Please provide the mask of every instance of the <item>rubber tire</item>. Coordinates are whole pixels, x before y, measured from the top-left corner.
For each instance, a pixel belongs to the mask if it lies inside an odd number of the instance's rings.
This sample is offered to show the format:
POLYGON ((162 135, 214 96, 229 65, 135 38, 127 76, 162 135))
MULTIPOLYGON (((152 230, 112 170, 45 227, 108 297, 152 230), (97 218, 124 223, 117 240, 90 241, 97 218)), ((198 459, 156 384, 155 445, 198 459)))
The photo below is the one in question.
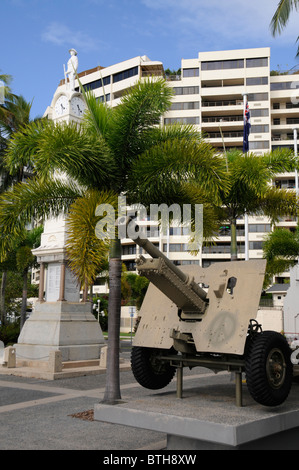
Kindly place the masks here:
POLYGON ((248 340, 245 355, 245 365, 246 381, 249 392, 254 400, 258 403, 265 406, 277 406, 283 403, 287 398, 291 389, 293 374, 293 367, 291 361, 291 351, 285 337, 274 331, 265 331, 255 335, 248 340), (270 354, 276 355, 277 358, 284 362, 283 371, 277 379, 277 385, 272 383, 267 375, 267 371, 270 363, 268 358, 270 354))
POLYGON ((155 356, 165 354, 176 354, 173 349, 169 350, 153 348, 139 347, 132 347, 131 358, 131 366, 133 374, 138 383, 145 388, 153 390, 162 389, 170 383, 176 372, 176 368, 165 362, 157 361, 155 364, 155 356))

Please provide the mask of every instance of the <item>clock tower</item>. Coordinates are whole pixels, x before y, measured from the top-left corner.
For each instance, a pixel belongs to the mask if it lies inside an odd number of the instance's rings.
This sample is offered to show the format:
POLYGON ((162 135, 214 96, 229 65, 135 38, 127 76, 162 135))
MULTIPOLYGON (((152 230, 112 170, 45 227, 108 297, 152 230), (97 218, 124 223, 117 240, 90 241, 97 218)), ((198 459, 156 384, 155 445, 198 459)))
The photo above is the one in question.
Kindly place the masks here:
POLYGON ((78 66, 77 50, 71 48, 69 51, 71 55, 67 65, 67 69, 64 65, 64 74, 65 78, 63 83, 59 86, 54 95, 51 105, 47 110, 46 115, 55 122, 68 122, 66 123, 75 122, 80 123, 86 109, 86 105, 82 93, 75 90, 75 78, 78 66))

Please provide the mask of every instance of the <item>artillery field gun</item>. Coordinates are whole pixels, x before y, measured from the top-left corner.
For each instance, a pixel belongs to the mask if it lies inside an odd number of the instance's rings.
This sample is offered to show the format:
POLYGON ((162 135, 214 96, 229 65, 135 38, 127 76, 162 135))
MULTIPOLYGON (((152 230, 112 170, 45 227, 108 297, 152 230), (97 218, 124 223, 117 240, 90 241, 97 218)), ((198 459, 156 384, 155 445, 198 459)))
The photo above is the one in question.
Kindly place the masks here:
POLYGON ((227 370, 236 373, 237 404, 241 407, 241 374, 245 371, 248 390, 255 401, 266 406, 277 406, 285 401, 291 388, 293 373, 291 358, 291 351, 284 336, 274 331, 263 331, 256 319, 265 270, 265 260, 226 262, 214 264, 207 268, 202 268, 197 265, 188 265, 180 269, 176 266, 147 239, 138 237, 133 240, 153 258, 147 259, 141 256, 137 261, 137 268, 140 274, 148 278, 150 283, 140 311, 141 319, 134 339, 131 358, 132 371, 139 384, 148 389, 161 389, 170 383, 177 370, 178 396, 181 396, 182 378, 182 367, 206 367, 216 372, 227 370))

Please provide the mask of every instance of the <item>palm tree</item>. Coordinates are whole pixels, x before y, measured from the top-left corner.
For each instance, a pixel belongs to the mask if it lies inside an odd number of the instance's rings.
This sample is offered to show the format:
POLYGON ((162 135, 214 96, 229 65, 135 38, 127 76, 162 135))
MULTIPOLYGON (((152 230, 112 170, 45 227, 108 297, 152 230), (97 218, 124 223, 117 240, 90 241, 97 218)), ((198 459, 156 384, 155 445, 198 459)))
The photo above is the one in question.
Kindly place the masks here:
MULTIPOLYGON (((50 214, 55 215, 71 207, 70 216, 77 214, 76 205, 85 204, 89 198, 92 203, 93 210, 84 210, 87 222, 93 230, 100 217, 94 217, 94 206, 106 201, 108 193, 111 202, 121 194, 126 196, 128 204, 139 202, 146 205, 153 203, 172 203, 203 202, 207 208, 205 218, 208 222, 205 227, 206 233, 213 234, 216 224, 211 216, 212 206, 211 200, 220 201, 220 191, 225 191, 226 181, 225 165, 222 158, 214 154, 212 147, 205 142, 192 127, 178 126, 164 128, 159 126, 161 117, 170 106, 172 93, 164 80, 139 81, 122 100, 122 105, 112 109, 100 103, 90 94, 85 96, 88 108, 87 118, 79 129, 77 125, 55 125, 49 121, 30 124, 12 137, 7 154, 7 165, 13 172, 20 160, 31 158, 38 178, 15 186, 13 190, 0 198, 0 226, 2 230, 1 255, 8 245, 11 234, 21 233, 25 222, 33 217, 44 217, 50 214), (67 178, 49 178, 57 170, 63 173, 67 178), (194 189, 192 182, 196 180, 203 182, 194 189)), ((109 301, 108 314, 109 318, 108 353, 105 401, 114 401, 120 399, 119 373, 119 345, 121 286, 121 244, 117 236, 110 242, 109 265, 109 301)), ((81 279, 90 279, 90 266, 96 271, 99 266, 98 260, 93 264, 94 249, 88 249, 78 263, 86 267, 80 272, 81 279)), ((73 264, 81 249, 77 249, 72 260, 73 264)), ((70 238, 74 228, 70 220, 70 238)))
MULTIPOLYGON (((0 103, 0 193, 8 189, 14 183, 22 181, 24 177, 24 168, 31 164, 27 159, 19 160, 14 169, 14 171, 9 171, 5 163, 5 158, 4 156, 9 142, 13 134, 17 132, 22 132, 23 127, 28 125, 30 122, 30 115, 32 104, 26 101, 23 97, 12 94, 9 85, 11 77, 7 75, 0 75, 0 79, 5 83, 4 103, 0 103)), ((5 318, 5 310, 4 298, 7 274, 7 272, 2 270, 1 290, 0 299, 1 297, 0 308, 2 318, 5 318)), ((11 239, 11 247, 14 252, 14 246, 17 242, 11 239)), ((2 267, 8 266, 10 264, 2 263, 2 267)), ((9 259, 11 255, 7 252, 6 254, 9 259)), ((26 236, 26 230, 23 231, 25 238, 26 236)), ((27 173, 26 177, 30 177, 30 173, 27 173)))
MULTIPOLYGON (((290 16, 290 14, 293 9, 299 11, 299 0, 280 0, 277 7, 270 24, 270 28, 273 36, 280 34, 287 24, 290 16)), ((297 58, 299 55, 299 49, 298 47, 297 58)), ((299 40, 298 36, 297 41, 299 40)))
POLYGON ((246 214, 248 215, 255 215, 262 214, 267 216, 274 221, 281 215, 292 214, 296 214, 297 208, 296 194, 274 187, 272 182, 276 174, 288 171, 293 171, 295 167, 295 160, 292 151, 277 150, 277 151, 259 156, 249 153, 245 155, 238 151, 227 152, 226 157, 228 170, 227 174, 229 182, 229 190, 222 194, 222 204, 219 208, 219 217, 229 222, 231 229, 231 260, 237 260, 237 250, 236 219, 246 214))

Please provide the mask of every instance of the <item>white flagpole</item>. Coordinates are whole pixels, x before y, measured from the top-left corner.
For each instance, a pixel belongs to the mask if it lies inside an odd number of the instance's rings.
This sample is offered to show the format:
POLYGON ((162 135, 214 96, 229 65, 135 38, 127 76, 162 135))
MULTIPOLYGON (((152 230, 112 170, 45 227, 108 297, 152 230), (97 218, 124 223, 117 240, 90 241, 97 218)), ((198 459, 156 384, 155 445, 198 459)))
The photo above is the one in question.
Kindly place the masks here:
MULTIPOLYGON (((248 225, 248 215, 246 211, 245 213, 245 218, 244 222, 245 232, 245 260, 249 260, 249 244, 248 225)), ((247 94, 243 94, 243 105, 244 103, 243 115, 244 127, 245 125, 245 113, 247 101, 247 94)))

